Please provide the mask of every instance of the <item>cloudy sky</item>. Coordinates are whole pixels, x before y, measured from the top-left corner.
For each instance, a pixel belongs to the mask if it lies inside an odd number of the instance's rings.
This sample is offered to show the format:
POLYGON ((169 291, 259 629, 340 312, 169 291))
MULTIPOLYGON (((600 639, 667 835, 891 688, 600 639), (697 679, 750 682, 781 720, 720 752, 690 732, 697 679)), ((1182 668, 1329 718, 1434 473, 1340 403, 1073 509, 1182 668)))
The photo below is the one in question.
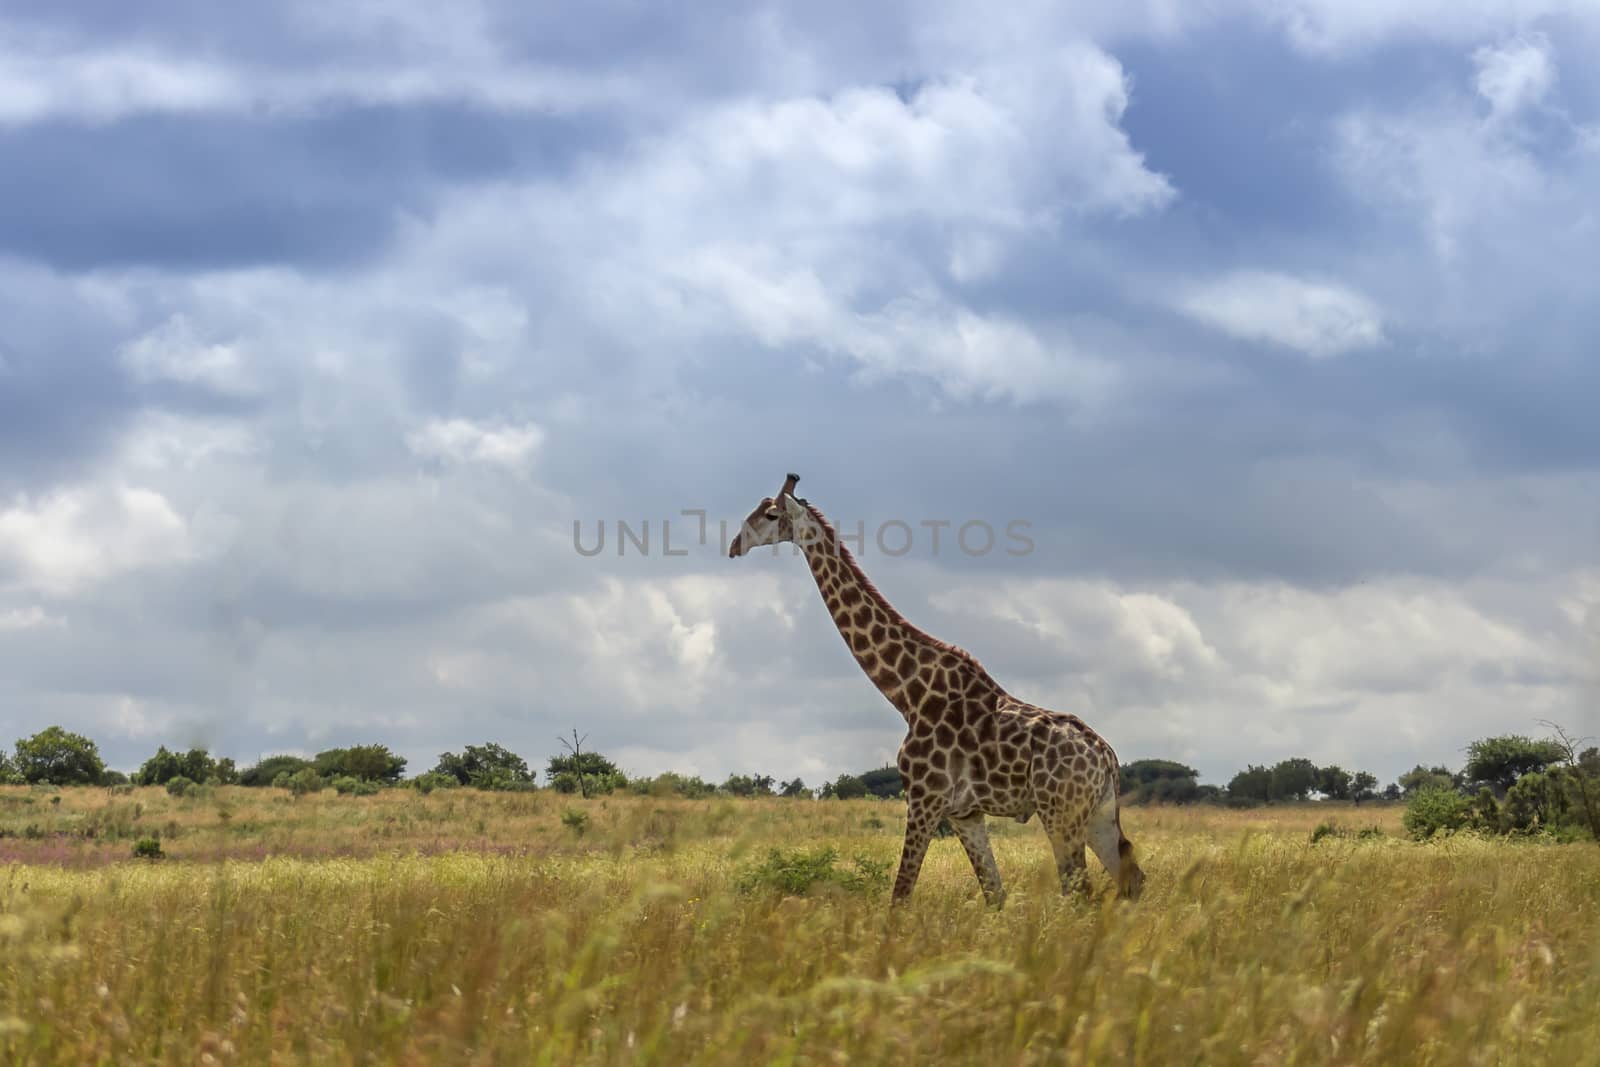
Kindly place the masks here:
POLYGON ((12 1, 0 26, 0 742, 58 723, 96 738, 111 765, 132 768, 159 745, 202 745, 239 759, 380 740, 427 770, 441 751, 494 739, 541 766, 574 726, 631 772, 800 774, 809 784, 890 760, 903 727, 844 651, 800 562, 788 555, 727 559, 716 534, 797 471, 803 496, 867 539, 861 561, 893 603, 924 628, 971 650, 1018 696, 1085 716, 1128 758, 1176 757, 1221 782, 1245 764, 1299 755, 1393 777, 1419 761, 1459 766, 1467 742, 1494 732, 1541 733, 1540 717, 1600 734, 1600 96, 1600 7, 1590 0, 1153 0, 1071 4, 697 4, 671 16, 653 5, 378 2, 235 4, 12 1), (961 552, 952 531, 972 520, 1001 532, 990 553, 961 552), (652 527, 649 551, 617 550, 617 521, 652 527), (1009 522, 1024 522, 1032 551, 1007 554, 1009 522))

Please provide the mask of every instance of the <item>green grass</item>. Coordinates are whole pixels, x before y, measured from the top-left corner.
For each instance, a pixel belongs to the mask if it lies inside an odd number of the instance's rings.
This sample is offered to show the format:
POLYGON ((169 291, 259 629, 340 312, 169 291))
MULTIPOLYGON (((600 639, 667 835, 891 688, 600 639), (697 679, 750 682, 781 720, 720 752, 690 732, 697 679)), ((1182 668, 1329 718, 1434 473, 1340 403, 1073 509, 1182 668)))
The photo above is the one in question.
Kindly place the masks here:
POLYGON ((0 871, 0 1063, 406 1064, 1357 1063, 1517 1064, 1594 1062, 1600 1035, 1600 847, 1456 839, 1418 844, 1402 839, 1397 809, 1314 806, 1271 812, 1135 808, 1124 817, 1150 878, 1138 904, 1062 900, 1039 827, 993 822, 995 850, 1011 894, 1002 912, 986 910, 958 842, 935 842, 910 908, 891 912, 882 879, 859 875, 896 862, 903 814, 895 802, 704 801, 481 794, 274 797, 270 791, 219 790, 209 799, 68 789, 60 806, 20 803, 27 790, 0 790, 0 843, 11 851, 0 871), (172 823, 159 860, 133 858, 134 842, 172 823), (99 816, 121 836, 68 837, 99 816), (569 809, 589 816, 580 835, 563 818, 569 809), (1312 837, 1328 821, 1353 831, 1312 837))

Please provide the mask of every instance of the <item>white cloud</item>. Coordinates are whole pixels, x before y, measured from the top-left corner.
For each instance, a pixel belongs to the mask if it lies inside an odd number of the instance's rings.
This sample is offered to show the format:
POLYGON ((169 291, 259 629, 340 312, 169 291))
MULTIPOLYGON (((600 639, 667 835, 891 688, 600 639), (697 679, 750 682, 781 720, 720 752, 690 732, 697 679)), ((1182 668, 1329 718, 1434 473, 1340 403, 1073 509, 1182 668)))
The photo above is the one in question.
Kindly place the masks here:
POLYGON ((150 489, 125 487, 109 488, 91 487, 56 492, 37 500, 21 497, 0 512, 0 559, 12 567, 12 580, 23 587, 59 594, 74 593, 107 577, 130 571, 180 562, 192 557, 188 526, 163 495, 150 489))
POLYGON ((119 353, 122 364, 136 380, 145 382, 164 381, 203 386, 226 393, 247 394, 253 391, 254 384, 248 367, 237 346, 198 338, 189 315, 176 313, 156 328, 137 337, 122 347, 119 353))
POLYGON ((529 243, 550 245, 577 272, 565 282, 596 320, 689 347, 709 336, 752 336, 766 345, 816 347, 857 364, 867 379, 897 376, 932 382, 954 396, 1099 399, 1112 373, 1110 359, 1083 351, 1062 322, 1044 329, 966 306, 921 259, 889 234, 910 228, 943 246, 959 280, 995 272, 1019 242, 1072 231, 1085 217, 1120 218, 1161 211, 1177 195, 1169 179, 1148 169, 1118 123, 1129 99, 1121 68, 1110 55, 1085 44, 1018 55, 1007 66, 978 63, 969 71, 933 78, 906 99, 885 88, 851 87, 827 96, 721 104, 644 143, 637 152, 590 169, 580 185, 558 189, 534 186, 452 202, 426 239, 455 243, 467 232, 502 233, 508 218, 525 220, 529 243))
POLYGON ((1306 280, 1279 273, 1246 271, 1190 286, 1177 297, 1177 306, 1185 315, 1244 340, 1267 342, 1290 348, 1314 358, 1325 358, 1381 344, 1385 340, 1380 309, 1362 294, 1335 283, 1306 280))
POLYGON ((1490 104, 1495 118, 1507 118, 1543 101, 1556 82, 1556 65, 1549 40, 1543 33, 1515 37, 1497 46, 1481 46, 1472 55, 1478 69, 1476 89, 1490 104))
POLYGON ((1394 758, 1440 758, 1476 737, 1509 730, 1536 732, 1541 715, 1581 728, 1591 725, 1574 684, 1591 676, 1595 583, 1581 574, 1552 579, 1549 588, 1588 590, 1570 595, 1568 625, 1522 611, 1518 583, 1489 580, 1461 583, 1399 578, 1318 591, 1269 582, 1169 583, 1137 590, 1106 580, 1058 579, 992 584, 961 580, 930 598, 934 606, 986 632, 988 641, 967 643, 979 658, 1024 649, 1020 671, 990 671, 1015 694, 1082 714, 1113 741, 1124 759, 1165 753, 1235 771, 1248 760, 1274 761, 1295 754, 1398 774, 1394 758))
POLYGON ((499 425, 483 424, 460 418, 430 420, 407 436, 407 445, 414 454, 422 458, 462 463, 472 463, 518 470, 528 467, 545 440, 545 431, 535 424, 499 425))

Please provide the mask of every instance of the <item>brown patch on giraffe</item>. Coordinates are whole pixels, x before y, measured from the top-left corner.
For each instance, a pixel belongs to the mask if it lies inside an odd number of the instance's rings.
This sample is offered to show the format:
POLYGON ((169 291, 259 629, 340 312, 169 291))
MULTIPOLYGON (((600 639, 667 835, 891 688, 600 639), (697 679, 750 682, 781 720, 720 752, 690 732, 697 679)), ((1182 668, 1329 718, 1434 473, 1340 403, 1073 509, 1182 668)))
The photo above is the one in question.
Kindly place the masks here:
POLYGON ((938 657, 938 652, 934 649, 928 646, 924 646, 918 649, 918 663, 925 666, 934 663, 938 657))
POLYGON ((882 644, 885 640, 887 636, 887 627, 880 623, 872 626, 870 630, 870 635, 871 639, 874 644, 882 644))
POLYGON ((852 620, 855 626, 864 628, 872 624, 873 618, 870 608, 863 606, 856 609, 852 617, 852 620))
POLYGON ((914 705, 920 705, 927 694, 927 688, 923 682, 919 679, 913 679, 906 687, 906 695, 914 705))

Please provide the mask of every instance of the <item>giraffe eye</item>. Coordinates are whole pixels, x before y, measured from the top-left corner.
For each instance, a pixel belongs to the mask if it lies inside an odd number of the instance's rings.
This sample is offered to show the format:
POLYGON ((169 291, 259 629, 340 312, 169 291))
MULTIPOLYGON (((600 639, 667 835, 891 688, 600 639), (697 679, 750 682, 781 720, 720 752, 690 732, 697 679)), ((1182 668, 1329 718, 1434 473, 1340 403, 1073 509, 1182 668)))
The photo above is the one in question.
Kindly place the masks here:
POLYGON ((768 519, 776 520, 780 517, 780 513, 775 508, 766 513, 768 519))

